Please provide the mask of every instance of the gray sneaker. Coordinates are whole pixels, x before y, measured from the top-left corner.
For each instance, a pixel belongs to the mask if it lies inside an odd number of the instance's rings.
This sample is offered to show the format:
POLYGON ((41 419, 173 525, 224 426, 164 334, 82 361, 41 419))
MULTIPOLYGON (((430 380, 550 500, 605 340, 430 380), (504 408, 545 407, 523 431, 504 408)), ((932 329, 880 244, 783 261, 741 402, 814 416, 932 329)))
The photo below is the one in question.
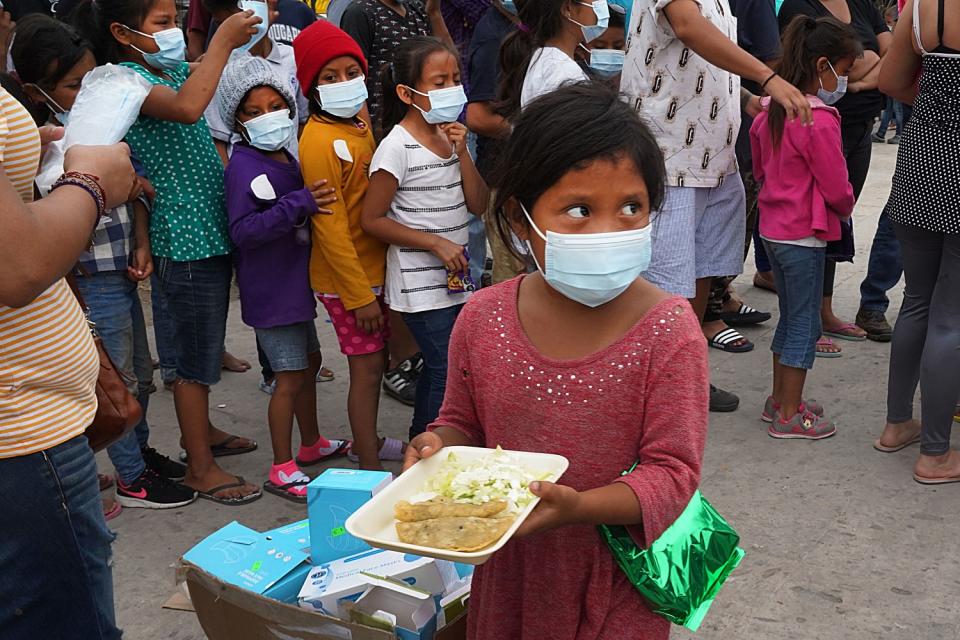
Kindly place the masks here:
MULTIPOLYGON (((773 422, 779 410, 780 406, 776 401, 773 396, 768 396, 761 417, 762 421, 768 423, 773 422)), ((816 401, 811 399, 806 399, 801 402, 799 409, 800 412, 809 411, 813 413, 819 417, 823 416, 825 412, 823 406, 816 401)))
POLYGON ((817 440, 827 438, 836 434, 836 427, 832 422, 807 410, 796 413, 789 421, 784 422, 778 411, 767 432, 770 436, 779 439, 804 439, 817 440))

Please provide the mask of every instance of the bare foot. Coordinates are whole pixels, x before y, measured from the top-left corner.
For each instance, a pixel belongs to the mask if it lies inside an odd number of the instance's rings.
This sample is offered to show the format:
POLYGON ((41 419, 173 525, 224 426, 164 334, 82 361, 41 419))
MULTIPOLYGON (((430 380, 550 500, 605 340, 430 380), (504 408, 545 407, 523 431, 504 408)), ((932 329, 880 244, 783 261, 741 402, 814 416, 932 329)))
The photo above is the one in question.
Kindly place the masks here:
POLYGON ((931 456, 921 454, 915 466, 915 478, 934 481, 960 481, 960 452, 952 449, 945 454, 938 456, 931 456))
POLYGON ((224 350, 222 360, 222 368, 228 371, 239 373, 245 372, 251 369, 251 365, 248 361, 238 358, 229 352, 224 350))
MULTIPOLYGON (((195 475, 189 469, 182 484, 198 491, 208 491, 216 487, 238 482, 238 477, 223 470, 214 463, 205 472, 202 476, 195 475)), ((242 498, 259 492, 259 487, 248 482, 239 486, 227 488, 217 491, 213 496, 221 499, 242 498)))
POLYGON ((920 434, 921 430, 921 426, 918 420, 914 419, 901 423, 886 423, 882 434, 878 441, 881 446, 891 449, 899 449, 914 441, 920 434))

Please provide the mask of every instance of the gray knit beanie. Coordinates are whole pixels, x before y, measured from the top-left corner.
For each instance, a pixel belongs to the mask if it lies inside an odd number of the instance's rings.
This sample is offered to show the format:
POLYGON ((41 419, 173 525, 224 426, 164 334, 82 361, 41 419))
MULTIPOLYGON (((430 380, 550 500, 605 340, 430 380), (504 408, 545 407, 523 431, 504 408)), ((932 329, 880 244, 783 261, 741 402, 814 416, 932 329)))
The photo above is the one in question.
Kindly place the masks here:
POLYGON ((217 90, 219 101, 220 114, 228 130, 234 131, 236 123, 236 114, 243 100, 250 90, 260 86, 268 86, 274 88, 283 98, 287 104, 293 119, 297 119, 297 108, 295 99, 289 88, 280 77, 277 70, 265 59, 242 52, 234 52, 222 73, 217 90))

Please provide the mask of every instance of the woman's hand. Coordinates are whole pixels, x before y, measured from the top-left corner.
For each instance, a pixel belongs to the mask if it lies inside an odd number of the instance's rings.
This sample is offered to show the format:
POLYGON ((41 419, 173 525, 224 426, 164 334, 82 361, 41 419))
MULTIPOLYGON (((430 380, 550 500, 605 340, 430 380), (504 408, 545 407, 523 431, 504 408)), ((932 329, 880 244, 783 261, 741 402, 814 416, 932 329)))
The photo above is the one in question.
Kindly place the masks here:
POLYGON ((137 180, 130 158, 130 149, 124 142, 115 145, 99 146, 75 145, 66 152, 64 160, 64 172, 73 171, 95 175, 104 191, 107 209, 111 209, 127 202, 137 180))
POLYGON ((532 535, 577 522, 577 512, 581 497, 580 493, 570 487, 542 481, 530 483, 530 489, 532 493, 540 498, 540 502, 517 531, 516 536, 521 537, 532 535))
POLYGON ((449 272, 456 273, 468 269, 468 262, 465 255, 464 247, 443 238, 437 237, 430 251, 439 258, 449 272))
POLYGON ((328 215, 334 213, 327 206, 337 201, 334 188, 326 188, 328 180, 324 179, 314 183, 309 189, 318 207, 318 213, 328 215))
POLYGON ((467 137, 469 130, 462 124, 458 122, 440 125, 440 129, 445 135, 457 154, 462 156, 467 153, 467 137))
POLYGON ((372 335, 379 332, 383 329, 384 318, 379 300, 376 300, 353 311, 358 326, 365 334, 372 335))
POLYGON ((252 11, 247 10, 232 15, 219 26, 214 35, 209 48, 220 46, 233 50, 248 43, 253 35, 257 33, 256 26, 262 22, 259 17, 255 17, 252 11))
POLYGON ((415 437, 408 445, 404 454, 404 458, 403 471, 405 471, 422 459, 428 458, 439 452, 444 446, 444 442, 438 434, 431 432, 425 432, 415 437))
POLYGON ((768 95, 786 110, 788 121, 799 117, 804 126, 813 124, 812 110, 808 100, 803 93, 777 75, 770 79, 765 88, 768 95))

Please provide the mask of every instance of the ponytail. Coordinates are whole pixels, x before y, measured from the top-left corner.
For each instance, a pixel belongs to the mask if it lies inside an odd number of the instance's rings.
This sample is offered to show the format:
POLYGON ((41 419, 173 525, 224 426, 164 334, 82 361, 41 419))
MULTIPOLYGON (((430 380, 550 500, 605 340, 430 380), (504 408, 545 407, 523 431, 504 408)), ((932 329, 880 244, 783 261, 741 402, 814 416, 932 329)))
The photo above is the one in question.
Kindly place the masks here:
POLYGON ((419 81, 427 59, 435 52, 448 52, 459 60, 457 53, 448 45, 435 37, 425 36, 418 36, 404 40, 395 51, 393 61, 382 65, 379 71, 379 75, 382 93, 382 101, 380 113, 381 136, 386 136, 406 116, 409 106, 401 100, 397 94, 397 87, 401 85, 414 88, 419 81))
MULTIPOLYGON (((777 70, 780 77, 802 90, 808 86, 819 76, 816 65, 821 56, 826 58, 835 66, 840 60, 857 58, 863 54, 862 45, 857 34, 850 25, 845 24, 832 17, 813 18, 808 16, 798 15, 789 24, 784 32, 782 47, 782 58, 777 70)), ((768 113, 768 120, 774 148, 778 147, 782 139, 787 114, 783 106, 771 100, 768 113)))

